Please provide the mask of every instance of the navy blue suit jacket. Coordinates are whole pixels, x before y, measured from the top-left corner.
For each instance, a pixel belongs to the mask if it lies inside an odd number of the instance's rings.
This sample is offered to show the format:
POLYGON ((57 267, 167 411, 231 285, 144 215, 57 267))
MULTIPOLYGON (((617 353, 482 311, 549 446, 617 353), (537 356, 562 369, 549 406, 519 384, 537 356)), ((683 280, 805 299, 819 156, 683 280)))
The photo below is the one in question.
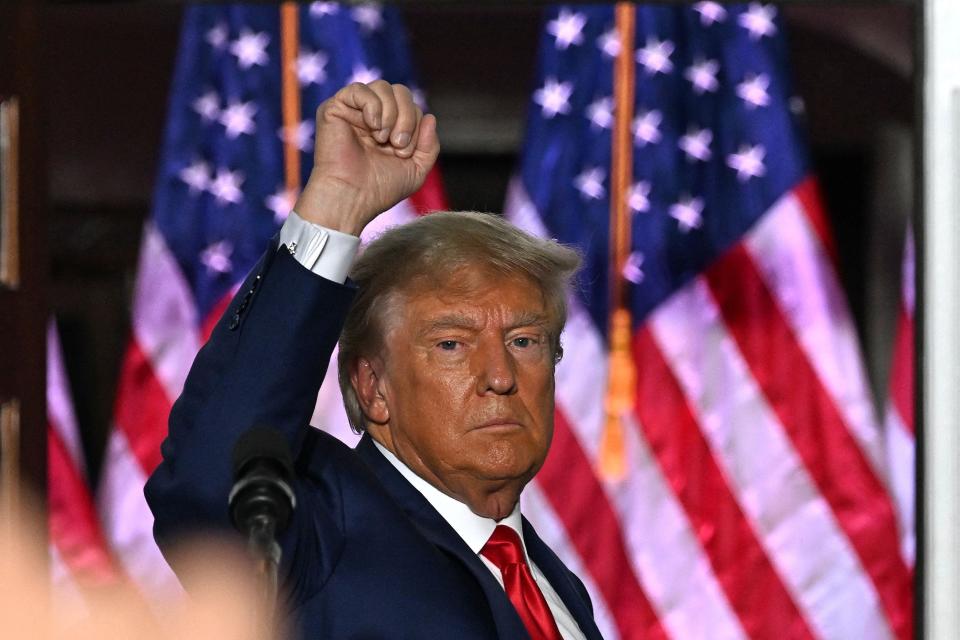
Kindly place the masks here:
MULTIPOLYGON (((354 450, 307 424, 354 290, 348 285, 339 285, 314 275, 273 244, 249 277, 194 362, 183 392, 171 411, 168 437, 162 445, 163 461, 146 484, 145 494, 155 517, 155 537, 165 554, 179 538, 200 533, 231 531, 226 502, 231 483, 230 452, 241 433, 257 423, 277 427, 287 436, 296 459, 297 508, 290 528, 282 535, 284 599, 301 636, 313 638, 391 638, 521 639, 529 637, 518 615, 490 571, 418 491, 384 458, 366 435, 354 450)), ((531 557, 556 590, 588 639, 600 638, 584 586, 524 522, 524 539, 531 557)))

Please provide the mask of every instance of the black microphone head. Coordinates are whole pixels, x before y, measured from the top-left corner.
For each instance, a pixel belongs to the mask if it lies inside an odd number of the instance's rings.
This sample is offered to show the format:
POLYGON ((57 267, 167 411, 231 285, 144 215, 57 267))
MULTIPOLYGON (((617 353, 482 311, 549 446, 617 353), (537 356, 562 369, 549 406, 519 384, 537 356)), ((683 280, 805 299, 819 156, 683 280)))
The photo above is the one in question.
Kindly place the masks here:
POLYGON ((287 480, 293 477, 293 463, 288 442, 282 433, 273 427, 259 425, 248 430, 237 440, 232 453, 232 464, 234 478, 239 478, 251 463, 258 460, 273 463, 287 480))

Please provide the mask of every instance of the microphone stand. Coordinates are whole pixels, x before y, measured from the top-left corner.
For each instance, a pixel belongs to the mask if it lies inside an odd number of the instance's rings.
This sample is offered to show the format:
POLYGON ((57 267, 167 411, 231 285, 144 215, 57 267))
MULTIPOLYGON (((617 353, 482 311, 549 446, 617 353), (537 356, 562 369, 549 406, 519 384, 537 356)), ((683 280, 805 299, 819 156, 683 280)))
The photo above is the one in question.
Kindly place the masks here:
POLYGON ((258 591, 263 604, 264 618, 268 628, 272 628, 276 613, 278 589, 278 569, 283 551, 276 540, 276 524, 275 519, 261 515, 250 518, 248 533, 247 549, 254 561, 254 572, 257 577, 258 591))
POLYGON ((276 537, 289 525, 296 503, 295 495, 290 484, 294 475, 292 461, 288 446, 280 431, 267 427, 255 427, 241 436, 233 450, 235 482, 228 497, 229 513, 234 526, 247 537, 247 549, 254 562, 254 571, 258 584, 257 590, 262 600, 265 637, 272 637, 277 615, 278 573, 282 552, 276 537))

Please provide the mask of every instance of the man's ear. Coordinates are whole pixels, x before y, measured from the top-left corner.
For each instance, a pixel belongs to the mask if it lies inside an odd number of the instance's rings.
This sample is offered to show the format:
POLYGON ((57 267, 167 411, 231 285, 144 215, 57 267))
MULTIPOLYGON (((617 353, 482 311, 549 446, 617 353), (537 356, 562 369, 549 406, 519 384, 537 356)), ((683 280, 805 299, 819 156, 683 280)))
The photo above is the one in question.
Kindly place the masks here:
POLYGON ((383 363, 378 359, 370 359, 363 357, 357 357, 350 368, 350 382, 356 393, 361 408, 366 418, 376 424, 386 424, 389 420, 389 408, 383 393, 383 363))

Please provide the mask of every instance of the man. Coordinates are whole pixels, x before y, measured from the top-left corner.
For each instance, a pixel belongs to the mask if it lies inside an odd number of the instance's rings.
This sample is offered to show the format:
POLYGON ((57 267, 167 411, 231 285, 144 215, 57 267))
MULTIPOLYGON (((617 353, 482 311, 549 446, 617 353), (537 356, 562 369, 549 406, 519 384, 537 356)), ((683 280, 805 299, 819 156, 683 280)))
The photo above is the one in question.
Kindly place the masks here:
POLYGON ((406 87, 381 82, 349 85, 318 108, 314 171, 278 239, 254 270, 196 360, 172 415, 162 461, 145 490, 156 519, 155 536, 165 552, 181 535, 226 528, 231 449, 240 435, 254 424, 270 424, 286 434, 297 459, 297 511, 282 539, 285 597, 302 636, 321 638, 599 638, 587 592, 519 514, 519 493, 544 463, 552 435, 554 371, 565 313, 563 287, 578 263, 574 252, 555 243, 537 240, 491 215, 439 213, 387 232, 365 250, 350 272, 352 283, 344 284, 365 225, 420 187, 440 151, 434 117, 420 113, 406 87), (307 425, 327 363, 341 331, 340 379, 351 424, 364 435, 355 451, 307 425))

